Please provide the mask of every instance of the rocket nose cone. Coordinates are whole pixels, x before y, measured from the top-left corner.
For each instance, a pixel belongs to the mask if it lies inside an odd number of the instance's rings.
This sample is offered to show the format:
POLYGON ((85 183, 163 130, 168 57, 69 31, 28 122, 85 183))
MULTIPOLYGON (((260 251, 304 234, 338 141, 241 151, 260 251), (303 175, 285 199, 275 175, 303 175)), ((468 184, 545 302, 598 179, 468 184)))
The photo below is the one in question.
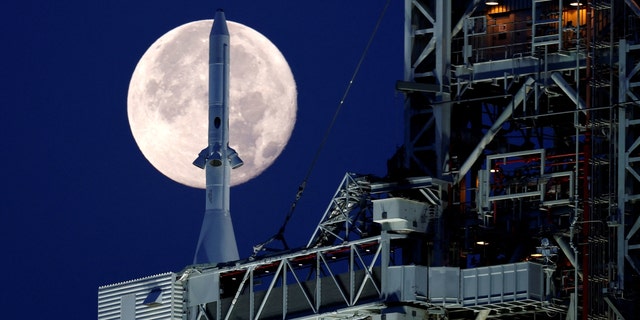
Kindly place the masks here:
POLYGON ((218 10, 217 10, 215 15, 214 20, 213 26, 211 31, 211 35, 229 35, 224 12, 220 9, 218 10))

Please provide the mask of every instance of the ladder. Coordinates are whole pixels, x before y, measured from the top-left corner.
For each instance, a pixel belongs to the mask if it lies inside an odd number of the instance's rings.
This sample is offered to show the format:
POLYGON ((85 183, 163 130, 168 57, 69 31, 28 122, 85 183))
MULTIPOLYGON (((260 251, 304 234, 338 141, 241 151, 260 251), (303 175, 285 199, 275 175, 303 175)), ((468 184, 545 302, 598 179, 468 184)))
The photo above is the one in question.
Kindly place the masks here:
POLYGON ((532 0, 532 33, 531 44, 532 55, 535 55, 538 47, 553 45, 558 45, 558 50, 561 50, 562 20, 562 0, 561 0, 559 4, 555 4, 555 1, 545 0, 532 0))

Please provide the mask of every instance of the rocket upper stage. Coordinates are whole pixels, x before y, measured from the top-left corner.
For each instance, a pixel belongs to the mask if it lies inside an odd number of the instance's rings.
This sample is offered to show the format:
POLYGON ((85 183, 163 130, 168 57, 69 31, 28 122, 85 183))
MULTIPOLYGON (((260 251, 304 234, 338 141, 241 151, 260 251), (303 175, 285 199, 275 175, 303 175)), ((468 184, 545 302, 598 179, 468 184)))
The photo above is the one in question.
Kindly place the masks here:
POLYGON ((228 146, 229 140, 229 69, 230 61, 229 34, 223 10, 217 10, 210 35, 209 56, 209 100, 208 145, 199 155, 193 163, 197 166, 205 169, 206 183, 206 209, 194 260, 195 264, 206 263, 217 263, 238 260, 239 257, 229 209, 230 179, 230 169, 237 168, 243 164, 236 151, 228 146))
POLYGON ((225 15, 223 10, 220 9, 216 11, 216 14, 214 18, 214 23, 211 30, 210 37, 214 36, 215 35, 224 35, 229 36, 228 28, 227 27, 225 15), (216 23, 215 21, 219 22, 221 23, 216 23))
POLYGON ((204 169, 206 161, 213 161, 216 166, 222 164, 222 159, 226 159, 230 164, 233 169, 240 167, 243 163, 236 151, 228 146, 229 136, 229 88, 230 42, 228 28, 223 10, 217 10, 209 39, 209 116, 208 139, 208 147, 203 149, 193 164, 204 169), (226 157, 222 155, 226 152, 226 157))

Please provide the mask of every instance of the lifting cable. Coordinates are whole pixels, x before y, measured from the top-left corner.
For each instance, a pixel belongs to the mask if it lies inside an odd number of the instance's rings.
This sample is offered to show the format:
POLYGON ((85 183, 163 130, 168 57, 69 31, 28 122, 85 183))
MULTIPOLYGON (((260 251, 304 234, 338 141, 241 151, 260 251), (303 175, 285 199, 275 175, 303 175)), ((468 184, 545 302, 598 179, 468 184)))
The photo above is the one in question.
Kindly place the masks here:
POLYGON ((259 252, 268 250, 271 251, 276 251, 265 247, 275 240, 281 241, 283 246, 283 250, 288 250, 289 248, 284 237, 284 231, 295 210, 297 203, 301 198, 306 187, 307 182, 309 179, 322 150, 327 142, 329 135, 334 125, 348 95, 355 79, 368 52, 386 12, 391 0, 388 0, 383 8, 366 46, 362 53, 357 65, 348 84, 329 125, 325 132, 322 140, 318 147, 302 182, 299 186, 294 199, 283 223, 278 232, 266 241, 253 247, 253 255, 249 258, 255 258, 259 252))

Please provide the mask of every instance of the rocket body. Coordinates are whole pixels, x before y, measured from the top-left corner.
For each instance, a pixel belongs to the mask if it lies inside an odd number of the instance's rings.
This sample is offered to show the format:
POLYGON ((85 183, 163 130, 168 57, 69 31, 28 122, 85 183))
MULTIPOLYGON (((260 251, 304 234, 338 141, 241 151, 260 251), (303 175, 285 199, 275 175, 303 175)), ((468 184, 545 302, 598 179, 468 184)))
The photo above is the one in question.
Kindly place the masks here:
POLYGON ((228 146, 229 140, 229 68, 230 64, 229 49, 230 39, 223 10, 217 10, 209 38, 209 105, 208 128, 208 146, 200 152, 198 157, 193 164, 204 169, 206 178, 206 204, 204 217, 194 259, 195 264, 228 262, 239 259, 238 251, 230 213, 230 171, 244 164, 235 151, 228 146))

